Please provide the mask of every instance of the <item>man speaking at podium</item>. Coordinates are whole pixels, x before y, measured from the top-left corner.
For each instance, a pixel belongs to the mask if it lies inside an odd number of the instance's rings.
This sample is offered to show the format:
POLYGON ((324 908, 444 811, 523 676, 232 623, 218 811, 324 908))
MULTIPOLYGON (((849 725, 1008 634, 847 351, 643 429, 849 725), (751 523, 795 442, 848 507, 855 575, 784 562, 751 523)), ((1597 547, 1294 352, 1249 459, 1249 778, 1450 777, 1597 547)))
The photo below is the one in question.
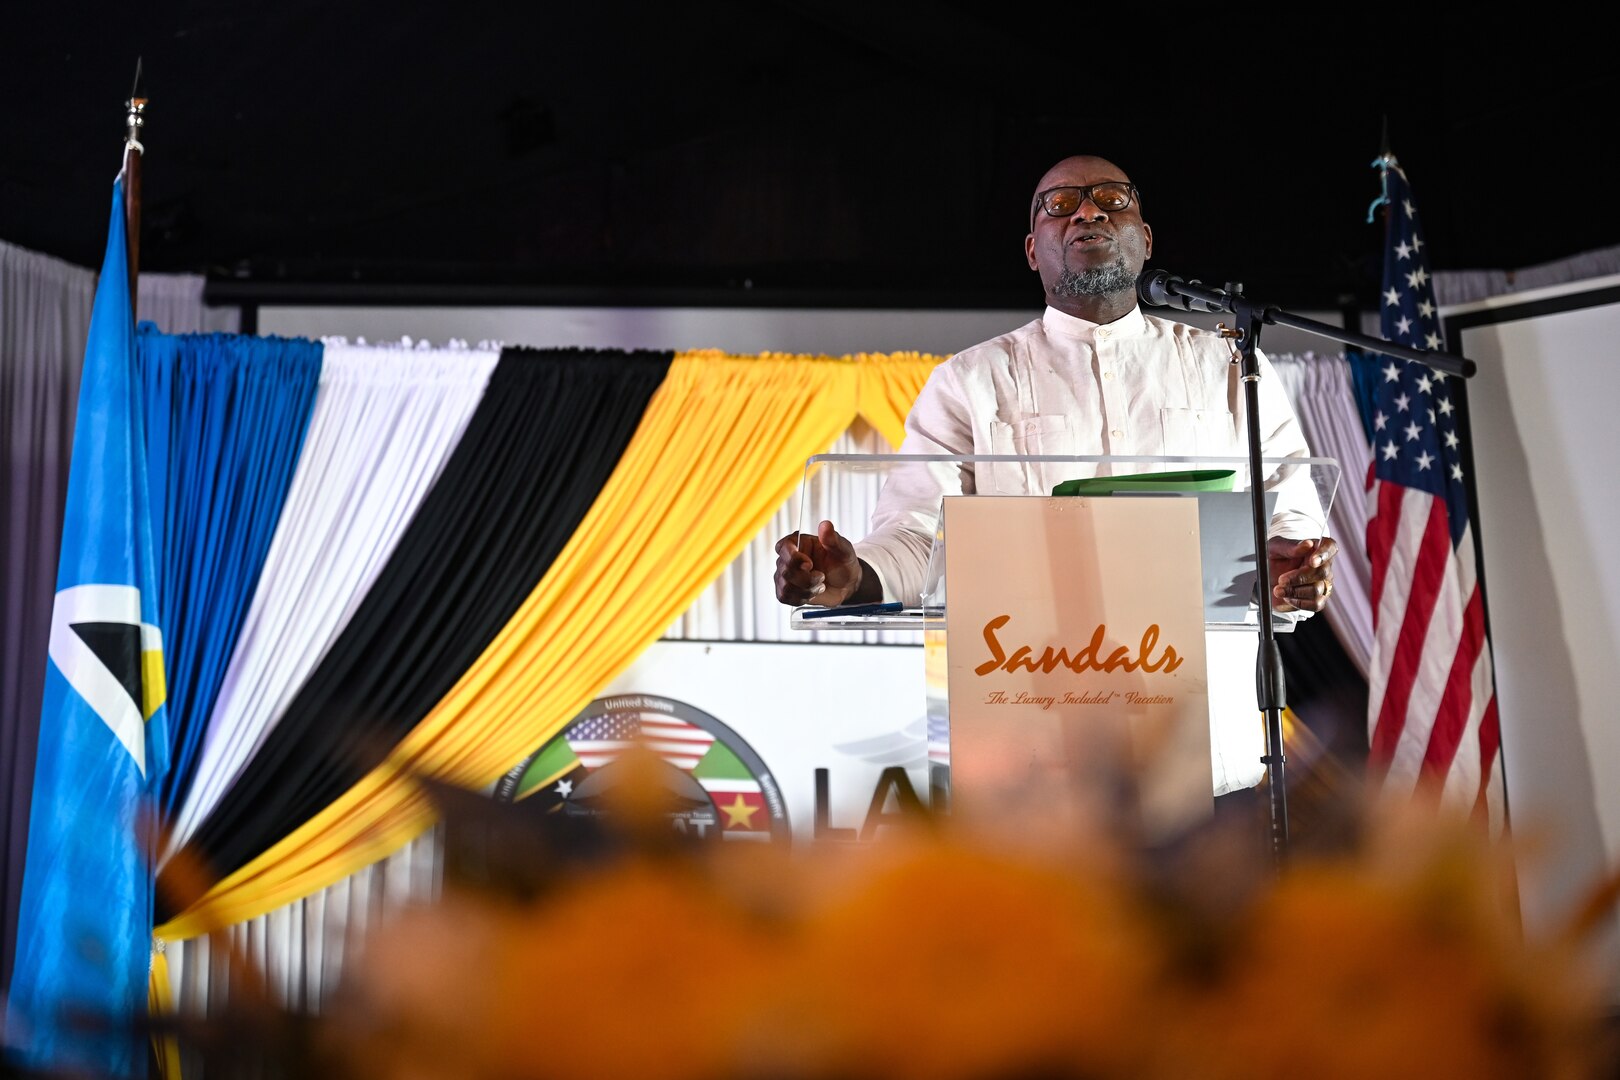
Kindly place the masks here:
MULTIPOLYGON (((1035 188, 1025 249, 1029 267, 1040 275, 1048 304, 1040 319, 956 354, 936 368, 910 410, 900 454, 1247 456, 1242 385, 1228 345, 1216 332, 1144 314, 1138 306, 1136 282, 1152 251, 1152 229, 1143 221, 1140 194, 1123 171, 1103 158, 1075 155, 1052 166, 1035 188)), ((889 600, 918 605, 942 495, 974 492, 972 471, 964 469, 959 490, 940 484, 938 469, 891 477, 879 501, 868 537, 853 545, 825 520, 814 535, 791 534, 777 543, 776 596, 783 604, 828 606, 889 600)), ((1214 794, 1254 787, 1263 776, 1264 731, 1254 693, 1255 636, 1236 633, 1208 634, 1214 794), (1233 687, 1218 689, 1215 674, 1223 669, 1240 675, 1233 687)), ((1335 540, 1321 536, 1320 507, 1287 506, 1281 496, 1269 526, 1268 559, 1274 611, 1302 617, 1325 608, 1331 593, 1335 540)), ((1259 356, 1262 457, 1308 457, 1308 449, 1287 396, 1268 362, 1259 356)), ((1047 494, 1068 475, 1052 475, 1050 464, 1032 469, 1025 494, 1047 494)))

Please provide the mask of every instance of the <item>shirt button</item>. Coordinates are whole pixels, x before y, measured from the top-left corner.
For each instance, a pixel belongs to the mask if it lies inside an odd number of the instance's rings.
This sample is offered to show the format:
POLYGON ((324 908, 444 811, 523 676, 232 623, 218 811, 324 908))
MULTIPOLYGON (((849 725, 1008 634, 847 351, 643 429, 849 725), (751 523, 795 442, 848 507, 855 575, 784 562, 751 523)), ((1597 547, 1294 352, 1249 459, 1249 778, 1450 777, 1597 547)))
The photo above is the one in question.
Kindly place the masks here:
POLYGON ((1105 371, 1103 374, 1103 378, 1106 380, 1113 380, 1114 374, 1110 371, 1105 371))
POLYGON ((1111 433, 1113 437, 1118 438, 1123 437, 1124 432, 1120 429, 1114 429, 1111 433))

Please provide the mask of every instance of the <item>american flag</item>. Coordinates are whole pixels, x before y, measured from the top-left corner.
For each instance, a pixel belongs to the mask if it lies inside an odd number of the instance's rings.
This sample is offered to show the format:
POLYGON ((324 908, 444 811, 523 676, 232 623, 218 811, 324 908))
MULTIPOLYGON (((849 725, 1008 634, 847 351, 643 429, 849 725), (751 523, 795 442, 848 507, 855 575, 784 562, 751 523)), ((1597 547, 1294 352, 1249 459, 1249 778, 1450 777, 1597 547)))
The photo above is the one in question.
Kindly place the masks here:
POLYGON ((571 749, 587 768, 594 769, 604 766, 638 743, 658 754, 667 762, 685 771, 693 770, 716 739, 713 734, 672 716, 613 712, 590 716, 577 722, 566 731, 565 737, 571 749))
MULTIPOLYGON (((1472 523, 1457 423, 1460 379, 1412 362, 1384 356, 1373 399, 1374 464, 1369 476, 1370 514, 1367 535, 1375 634, 1370 675, 1370 765, 1385 794, 1437 793, 1444 804, 1469 809, 1497 834, 1504 826, 1505 814, 1498 719, 1472 523)), ((1443 349, 1425 243, 1407 177, 1392 154, 1379 158, 1385 186, 1386 246, 1381 305, 1384 338, 1422 351, 1443 349)))

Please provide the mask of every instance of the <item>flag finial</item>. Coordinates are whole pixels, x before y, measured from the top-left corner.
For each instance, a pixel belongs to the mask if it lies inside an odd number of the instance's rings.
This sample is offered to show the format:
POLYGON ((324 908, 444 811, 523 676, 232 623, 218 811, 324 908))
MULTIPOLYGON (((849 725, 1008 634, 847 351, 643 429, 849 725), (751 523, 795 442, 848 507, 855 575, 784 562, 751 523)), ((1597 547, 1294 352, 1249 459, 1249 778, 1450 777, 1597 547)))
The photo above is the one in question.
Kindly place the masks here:
POLYGON ((145 153, 139 138, 141 129, 144 125, 144 110, 148 102, 146 98, 139 95, 142 67, 141 58, 138 57, 133 85, 130 97, 126 102, 126 152, 145 153))
POLYGON ((1398 163, 1390 148, 1387 115, 1382 120, 1379 154, 1370 165, 1380 170, 1381 192, 1370 204, 1367 213, 1367 224, 1374 223, 1377 208, 1388 203, 1388 170, 1393 167, 1398 168, 1398 163))

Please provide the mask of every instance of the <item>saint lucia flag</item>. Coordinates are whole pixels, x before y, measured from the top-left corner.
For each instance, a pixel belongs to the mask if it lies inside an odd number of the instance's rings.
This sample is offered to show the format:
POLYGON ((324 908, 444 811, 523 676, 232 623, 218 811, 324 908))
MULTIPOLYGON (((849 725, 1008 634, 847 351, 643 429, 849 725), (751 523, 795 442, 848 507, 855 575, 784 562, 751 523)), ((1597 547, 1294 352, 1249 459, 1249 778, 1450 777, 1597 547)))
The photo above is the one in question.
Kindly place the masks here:
POLYGON ((82 376, 54 607, 13 978, 6 1020, 6 1042, 27 1066, 43 1070, 81 1070, 99 1076, 144 1076, 147 1056, 137 1029, 145 1011, 151 946, 152 871, 146 813, 167 763, 165 694, 141 401, 136 369, 121 180, 114 185, 107 249, 96 292, 82 376))

